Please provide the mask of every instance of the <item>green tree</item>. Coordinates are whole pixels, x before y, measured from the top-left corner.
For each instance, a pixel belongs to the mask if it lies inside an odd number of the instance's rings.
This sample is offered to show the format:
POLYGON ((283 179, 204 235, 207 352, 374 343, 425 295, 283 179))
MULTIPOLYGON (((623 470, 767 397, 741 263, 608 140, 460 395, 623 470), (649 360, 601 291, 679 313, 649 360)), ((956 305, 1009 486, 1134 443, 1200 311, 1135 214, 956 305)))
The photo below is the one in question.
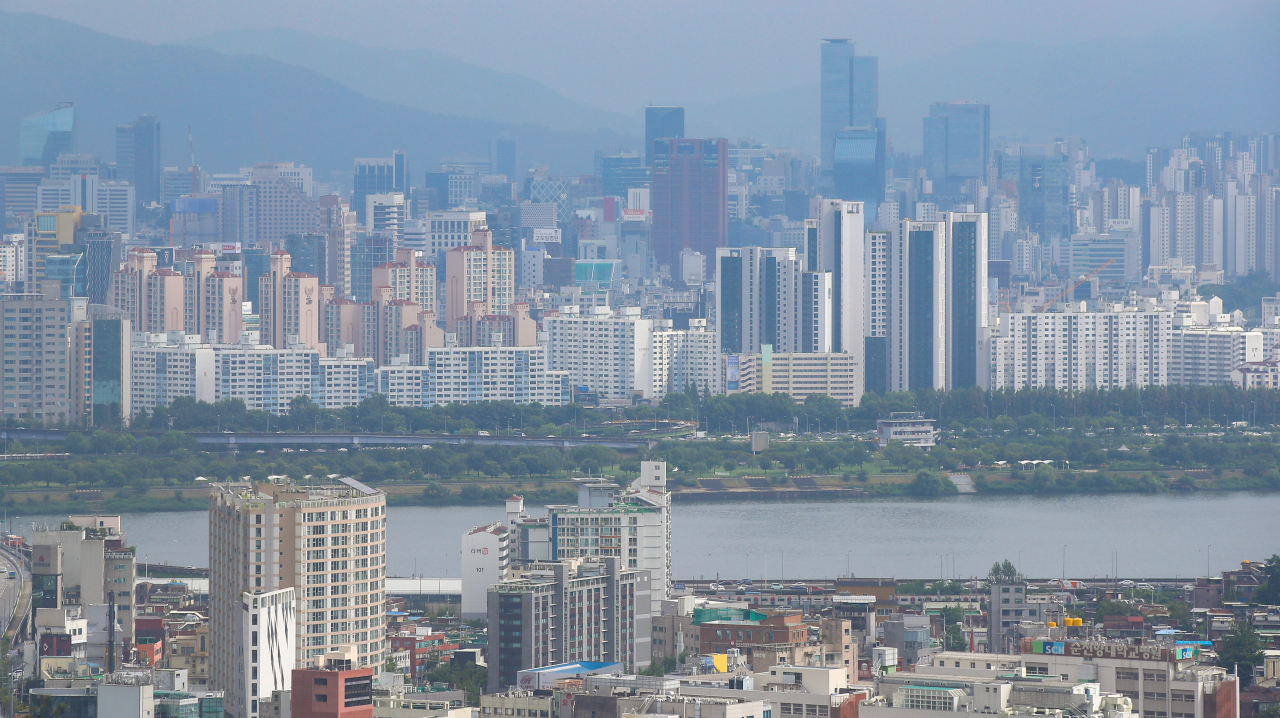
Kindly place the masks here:
POLYGON ((921 470, 907 487, 908 494, 919 497, 932 497, 947 493, 946 485, 951 485, 950 481, 942 479, 932 472, 921 470))
POLYGON ((968 639, 961 624, 957 623, 947 625, 945 633, 945 650, 950 651, 966 651, 968 648, 968 639))
POLYGON ((1274 554, 1264 563, 1263 572, 1266 578, 1256 593, 1256 601, 1261 604, 1268 605, 1275 605, 1280 604, 1280 555, 1274 554))
POLYGON ((1222 640, 1222 648, 1218 654, 1217 665, 1230 671, 1238 670, 1243 687, 1251 685, 1255 667, 1262 664, 1264 644, 1261 638, 1253 627, 1243 623, 1237 623, 1222 640))
POLYGON ((1007 558, 1002 562, 995 562, 989 572, 988 577, 988 581, 992 583, 1020 583, 1022 580, 1022 576, 1015 566, 1007 558))

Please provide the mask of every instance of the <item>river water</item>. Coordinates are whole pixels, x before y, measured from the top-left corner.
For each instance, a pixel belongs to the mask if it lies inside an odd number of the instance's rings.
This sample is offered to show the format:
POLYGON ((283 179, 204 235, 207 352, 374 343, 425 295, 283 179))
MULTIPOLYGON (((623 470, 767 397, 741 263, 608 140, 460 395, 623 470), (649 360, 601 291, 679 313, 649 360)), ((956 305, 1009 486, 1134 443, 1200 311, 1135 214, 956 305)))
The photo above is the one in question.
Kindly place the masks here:
MULTIPOLYGON (((1242 559, 1260 560, 1280 551, 1280 493, 1236 493, 1040 497, 952 497, 934 500, 886 499, 881 500, 724 503, 677 503, 673 511, 673 560, 676 578, 831 578, 842 575, 881 577, 967 577, 984 575, 994 561, 1010 559, 1030 576, 1088 579, 1112 575, 1113 555, 1121 577, 1188 577, 1237 567, 1242 559)), ((502 506, 486 507, 392 507, 389 512, 390 574, 399 576, 458 577, 460 569, 460 535, 470 527, 504 519, 502 506)), ((143 562, 207 566, 207 512, 158 512, 123 515, 124 529, 143 562)), ((29 537, 33 522, 57 522, 65 516, 9 516, 13 532, 29 537)))

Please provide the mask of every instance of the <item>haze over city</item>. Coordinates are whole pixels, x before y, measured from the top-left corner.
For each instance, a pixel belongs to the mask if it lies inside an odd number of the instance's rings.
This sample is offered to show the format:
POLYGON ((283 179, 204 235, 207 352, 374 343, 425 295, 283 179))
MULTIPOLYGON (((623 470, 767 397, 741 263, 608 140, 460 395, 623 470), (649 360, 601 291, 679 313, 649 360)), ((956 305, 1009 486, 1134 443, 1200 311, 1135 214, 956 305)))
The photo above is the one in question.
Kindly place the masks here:
POLYGON ((1020 718, 1280 718, 1280 53, 1280 5, 1262 0, 1096 2, 694 3, 234 1, 199 3, 0 0, 0 670, 0 716, 52 718, 937 718, 940 712, 1020 718))

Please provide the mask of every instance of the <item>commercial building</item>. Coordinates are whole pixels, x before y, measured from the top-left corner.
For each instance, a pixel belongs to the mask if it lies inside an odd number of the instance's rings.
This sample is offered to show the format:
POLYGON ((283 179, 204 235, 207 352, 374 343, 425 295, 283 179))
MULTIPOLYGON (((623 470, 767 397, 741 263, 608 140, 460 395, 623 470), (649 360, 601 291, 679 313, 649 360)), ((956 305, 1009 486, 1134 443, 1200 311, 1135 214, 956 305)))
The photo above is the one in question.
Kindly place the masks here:
POLYGON ((59 102, 53 109, 41 111, 28 116, 22 120, 19 126, 19 163, 24 166, 34 166, 49 167, 56 161, 59 155, 75 153, 76 144, 75 104, 71 102, 59 102))
POLYGON ((84 321, 75 321, 68 327, 71 343, 70 381, 68 386, 69 410, 69 421, 87 426, 126 426, 133 416, 132 397, 132 329, 130 320, 117 311, 101 311, 108 308, 99 305, 90 305, 84 321))
POLYGON ((652 603, 651 587, 655 584, 647 571, 623 567, 623 559, 611 557, 595 559, 573 559, 533 563, 513 571, 513 575, 488 589, 488 624, 497 627, 489 636, 487 693, 518 685, 518 672, 573 661, 610 662, 642 667, 649 665, 652 603))
POLYGON ((116 177, 131 184, 136 190, 136 201, 145 207, 161 201, 161 175, 163 168, 161 149, 161 124, 155 116, 144 114, 128 124, 117 126, 115 138, 116 162, 116 177))
POLYGON ((260 669, 258 685, 243 682, 255 666, 264 671, 270 660, 290 669, 324 666, 326 654, 337 647, 352 646, 347 656, 353 667, 381 666, 385 658, 384 603, 386 495, 352 480, 315 485, 258 484, 236 483, 214 485, 210 498, 210 680, 215 689, 226 691, 226 711, 237 718, 253 718, 263 698, 264 674, 260 669), (253 625, 252 601, 269 614, 275 643, 263 644, 268 626, 253 625), (285 628, 289 614, 295 617, 292 634, 285 628))
POLYGON ((432 256, 453 248, 464 246, 472 242, 472 233, 477 230, 487 228, 487 216, 485 212, 461 210, 452 210, 448 211, 438 211, 429 213, 426 218, 429 224, 429 243, 427 248, 432 256))
POLYGON ((658 139, 654 141, 650 198, 653 215, 651 246, 657 262, 675 275, 681 251, 689 248, 705 257, 714 256, 716 248, 727 246, 728 226, 727 140, 721 139, 658 139))
POLYGON ((646 106, 645 111, 645 136, 644 167, 652 167, 654 163, 654 144, 656 140, 667 138, 685 138, 685 108, 677 106, 646 106))
POLYGON ((924 118, 924 161, 932 180, 954 183, 974 179, 985 182, 990 155, 990 105, 970 101, 966 102, 939 102, 931 104, 929 116, 924 118))
POLYGON ((396 150, 390 158, 356 158, 352 189, 351 206, 357 217, 357 223, 365 226, 368 222, 366 197, 376 195, 395 192, 406 196, 409 191, 408 170, 404 153, 396 150))
POLYGON ((374 668, 357 663, 354 646, 345 646, 326 654, 324 662, 315 668, 293 670, 290 686, 290 715, 297 718, 372 718, 375 714, 373 695, 374 668))
POLYGON ((894 412, 886 419, 876 419, 876 447, 883 448, 893 441, 900 441, 909 446, 915 446, 928 449, 936 444, 937 431, 934 419, 929 419, 917 412, 894 412))
POLYGON ((801 403, 809 394, 825 394, 848 406, 857 406, 861 401, 866 373, 858 355, 839 353, 809 353, 775 354, 767 344, 760 354, 730 354, 723 357, 723 384, 726 393, 784 393, 801 403))

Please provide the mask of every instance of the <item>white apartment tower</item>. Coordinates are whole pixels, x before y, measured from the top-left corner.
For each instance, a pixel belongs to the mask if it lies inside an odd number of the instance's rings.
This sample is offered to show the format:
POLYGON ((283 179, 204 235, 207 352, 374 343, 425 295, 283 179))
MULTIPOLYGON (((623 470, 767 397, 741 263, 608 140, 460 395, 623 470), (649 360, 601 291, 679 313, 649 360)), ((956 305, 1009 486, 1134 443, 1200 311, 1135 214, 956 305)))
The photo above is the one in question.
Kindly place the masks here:
POLYGON ((647 399, 653 397, 653 320, 640 317, 640 307, 625 307, 616 315, 607 307, 592 307, 587 314, 579 313, 577 305, 561 307, 559 316, 545 317, 543 323, 548 336, 548 369, 552 371, 567 371, 571 386, 586 386, 597 393, 601 399, 629 399, 637 395, 647 399))
POLYGON ((947 365, 947 305, 948 287, 946 223, 902 220, 893 234, 888 253, 889 274, 888 293, 889 310, 887 391, 914 391, 927 388, 946 389, 947 365))
POLYGON ((671 495, 666 488, 666 461, 642 461, 640 475, 625 491, 619 492, 614 484, 601 480, 580 480, 578 505, 548 506, 551 534, 553 560, 617 557, 623 561, 626 568, 648 570, 653 598, 657 602, 668 597, 671 589, 671 495))
MULTIPOLYGON (((288 604, 281 589, 294 591, 295 638, 294 659, 296 667, 311 667, 333 646, 352 644, 358 647, 359 665, 381 667, 385 658, 384 599, 386 498, 383 493, 348 479, 330 484, 312 486, 235 483, 214 485, 210 498, 209 544, 210 586, 210 680, 216 689, 226 691, 226 711, 237 718, 254 718, 255 701, 270 696, 263 692, 263 646, 254 654, 252 629, 245 629, 245 600, 276 601, 281 610, 268 618, 278 626, 288 604), (243 676, 251 675, 255 656, 259 661, 259 682, 243 684, 243 676)), ((279 653, 287 644, 280 642, 273 649, 279 653)))

